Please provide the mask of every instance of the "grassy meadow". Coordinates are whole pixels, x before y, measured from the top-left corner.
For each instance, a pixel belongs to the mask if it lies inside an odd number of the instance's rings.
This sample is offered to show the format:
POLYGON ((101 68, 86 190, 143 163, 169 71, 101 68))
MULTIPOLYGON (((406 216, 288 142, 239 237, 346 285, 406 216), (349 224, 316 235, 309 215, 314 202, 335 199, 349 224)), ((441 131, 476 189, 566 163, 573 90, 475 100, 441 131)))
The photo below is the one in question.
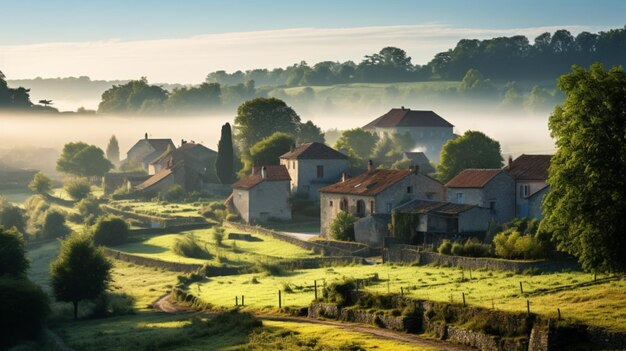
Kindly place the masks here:
POLYGON ((169 217, 201 217, 198 211, 202 208, 204 203, 199 202, 191 203, 169 203, 149 201, 123 200, 119 200, 117 201, 112 201, 109 205, 116 208, 135 213, 169 217))

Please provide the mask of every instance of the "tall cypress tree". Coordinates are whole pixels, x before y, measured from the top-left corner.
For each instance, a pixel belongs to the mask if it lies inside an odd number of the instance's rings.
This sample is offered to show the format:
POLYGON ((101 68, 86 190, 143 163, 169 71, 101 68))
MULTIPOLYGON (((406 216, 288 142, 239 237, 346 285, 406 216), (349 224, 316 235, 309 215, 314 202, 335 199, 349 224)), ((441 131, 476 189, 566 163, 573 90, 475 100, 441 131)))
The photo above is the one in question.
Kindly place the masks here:
POLYGON ((216 174, 221 184, 231 184, 235 181, 234 169, 234 165, 232 137, 231 127, 229 123, 227 123, 222 126, 221 133, 221 137, 218 146, 218 154, 215 163, 216 174))
POLYGON ((108 160, 116 166, 119 164, 119 159, 120 155, 118 142, 115 135, 112 135, 109 141, 106 151, 106 156, 108 160))

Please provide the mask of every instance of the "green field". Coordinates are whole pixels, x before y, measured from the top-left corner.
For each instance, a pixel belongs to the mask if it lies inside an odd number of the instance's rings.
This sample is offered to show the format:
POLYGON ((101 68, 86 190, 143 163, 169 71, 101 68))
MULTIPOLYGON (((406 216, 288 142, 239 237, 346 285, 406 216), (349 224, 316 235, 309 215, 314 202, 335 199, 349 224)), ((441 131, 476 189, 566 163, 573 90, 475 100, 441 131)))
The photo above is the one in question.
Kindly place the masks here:
POLYGON ((245 295, 246 305, 253 308, 278 307, 278 289, 283 291, 283 306, 306 307, 314 298, 313 281, 318 279, 318 284, 329 283, 346 279, 366 278, 377 272, 381 280, 364 289, 377 293, 400 293, 402 288, 406 295, 420 299, 449 302, 461 303, 464 292, 467 304, 497 309, 520 312, 526 311, 526 299, 530 300, 532 312, 556 318, 557 308, 561 309, 562 316, 615 330, 626 330, 626 280, 621 279, 593 284, 593 275, 577 272, 545 274, 533 276, 503 272, 474 271, 470 280, 468 271, 463 272, 456 268, 377 265, 325 268, 295 271, 284 276, 270 276, 259 274, 209 278, 202 282, 192 284, 189 289, 191 293, 200 296, 203 301, 220 306, 234 306, 236 296, 245 295), (523 284, 524 294, 520 293, 519 281, 523 284), (589 286, 578 286, 582 284, 592 284, 589 286))
MULTIPOLYGON (((291 244, 257 233, 252 235, 259 241, 230 240, 225 239, 222 246, 218 248, 213 238, 213 229, 204 229, 183 232, 179 234, 170 234, 152 237, 141 242, 131 243, 115 247, 115 249, 140 256, 154 258, 166 261, 184 263, 197 263, 202 264, 206 263, 218 265, 224 263, 230 266, 241 266, 256 262, 282 258, 292 258, 317 257, 311 252, 291 244), (183 257, 173 252, 172 248, 176 240, 188 234, 194 235, 196 241, 212 255, 212 260, 207 260, 183 257)), ((245 233, 232 228, 225 228, 225 238, 232 232, 245 233)))
POLYGON ((199 210, 203 208, 203 203, 199 202, 193 203, 170 203, 146 201, 126 200, 120 200, 116 201, 112 201, 109 205, 118 209, 139 214, 144 214, 163 217, 201 217, 199 210))
POLYGON ((9 202, 19 206, 23 204, 29 197, 33 195, 33 194, 29 189, 26 188, 22 189, 4 189, 0 190, 0 196, 5 197, 9 202))

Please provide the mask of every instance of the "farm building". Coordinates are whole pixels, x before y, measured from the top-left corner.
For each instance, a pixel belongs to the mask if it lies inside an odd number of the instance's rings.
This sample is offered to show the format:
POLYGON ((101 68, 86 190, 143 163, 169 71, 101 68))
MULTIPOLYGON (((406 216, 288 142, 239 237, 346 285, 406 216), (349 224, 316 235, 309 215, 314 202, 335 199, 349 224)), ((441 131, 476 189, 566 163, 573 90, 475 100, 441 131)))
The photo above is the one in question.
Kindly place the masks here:
MULTIPOLYGON (((402 134, 409 133, 415 143, 414 147, 419 147, 423 148, 425 154, 428 159, 437 162, 443 145, 449 140, 454 138, 453 129, 453 125, 434 112, 430 111, 410 110, 412 109, 401 107, 403 108, 395 108, 364 126, 362 129, 375 133, 381 138, 395 134, 402 134)), ((403 150, 410 152, 411 150, 403 150)))
POLYGON ((549 188, 546 182, 548 177, 548 170, 552 155, 529 155, 523 154, 514 160, 509 160, 508 164, 504 169, 515 181, 515 192, 516 190, 515 203, 516 217, 526 217, 539 219, 543 218, 540 205, 549 188))
POLYGON ((261 167, 253 167, 252 174, 240 180, 233 184, 232 203, 234 207, 243 220, 247 223, 268 221, 272 219, 285 220, 291 220, 291 211, 288 200, 291 193, 290 176, 285 166, 281 165, 269 165, 261 167))
POLYGON ((141 167, 146 170, 148 170, 148 165, 154 160, 170 149, 174 149, 175 146, 171 139, 154 139, 148 138, 148 133, 145 133, 145 138, 140 140, 128 150, 126 160, 122 161, 122 164, 136 165, 141 167))

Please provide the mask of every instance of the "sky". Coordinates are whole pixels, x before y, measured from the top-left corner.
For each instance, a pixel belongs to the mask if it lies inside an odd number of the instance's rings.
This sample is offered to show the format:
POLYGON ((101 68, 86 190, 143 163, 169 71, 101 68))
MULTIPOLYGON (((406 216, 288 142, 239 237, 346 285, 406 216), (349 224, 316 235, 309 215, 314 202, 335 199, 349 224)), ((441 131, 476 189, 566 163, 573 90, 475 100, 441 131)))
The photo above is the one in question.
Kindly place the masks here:
POLYGON ((623 28, 626 23, 626 1, 619 0, 491 1, 393 1, 339 1, 252 1, 248 0, 212 1, 110 0, 106 1, 48 0, 0 0, 0 70, 10 79, 45 77, 89 76, 94 79, 127 79, 147 76, 151 82, 184 83, 200 83, 210 71, 283 67, 305 60, 310 64, 325 60, 359 62, 364 55, 379 51, 383 46, 397 46, 407 51, 414 63, 425 64, 437 53, 452 47, 462 38, 482 39, 505 35, 526 34, 531 40, 540 33, 565 28, 576 34, 584 30, 594 32, 615 28, 623 28))

